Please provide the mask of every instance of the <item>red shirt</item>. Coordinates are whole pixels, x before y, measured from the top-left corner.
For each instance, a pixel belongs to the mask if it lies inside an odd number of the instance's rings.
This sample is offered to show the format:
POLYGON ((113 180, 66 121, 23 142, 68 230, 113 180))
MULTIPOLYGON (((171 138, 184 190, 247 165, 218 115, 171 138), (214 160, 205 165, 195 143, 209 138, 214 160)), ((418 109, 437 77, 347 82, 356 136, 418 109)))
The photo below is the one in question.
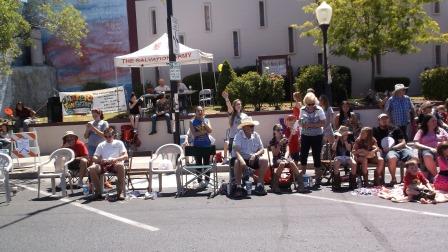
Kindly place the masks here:
POLYGON ((69 147, 74 151, 75 155, 75 157, 79 157, 88 156, 88 150, 84 142, 83 142, 78 139, 73 146, 69 147))
POLYGON ((300 108, 297 108, 295 105, 292 110, 294 112, 292 112, 294 116, 298 119, 300 118, 300 108))
POLYGON ((285 135, 288 139, 289 152, 292 153, 297 153, 300 151, 299 142, 299 132, 300 131, 296 130, 296 134, 292 135, 291 134, 291 130, 288 126, 285 130, 285 135))
POLYGON ((404 180, 404 186, 403 188, 405 196, 406 194, 406 190, 408 186, 412 184, 414 180, 417 180, 424 185, 425 185, 429 182, 428 181, 424 176, 423 173, 419 171, 416 175, 413 175, 408 172, 407 171, 404 180))

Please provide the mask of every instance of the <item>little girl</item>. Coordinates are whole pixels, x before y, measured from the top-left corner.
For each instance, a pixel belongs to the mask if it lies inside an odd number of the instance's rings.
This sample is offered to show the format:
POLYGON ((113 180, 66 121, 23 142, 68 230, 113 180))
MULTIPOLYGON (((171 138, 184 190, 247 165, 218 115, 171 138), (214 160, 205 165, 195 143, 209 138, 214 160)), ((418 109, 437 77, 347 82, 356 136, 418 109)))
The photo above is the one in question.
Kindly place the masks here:
POLYGON ((288 140, 282 133, 282 127, 279 123, 273 126, 273 137, 269 143, 269 147, 273 154, 273 161, 274 167, 277 167, 273 175, 272 180, 272 191, 275 193, 280 193, 281 191, 279 187, 279 179, 281 175, 284 168, 289 168, 294 175, 295 179, 298 184, 298 192, 301 193, 305 191, 302 177, 294 161, 287 159, 287 148, 288 140))
MULTIPOLYGON (((384 160, 380 157, 377 154, 379 150, 376 139, 373 136, 373 132, 372 128, 368 127, 363 127, 358 137, 355 141, 353 148, 353 154, 354 152, 356 162, 361 165, 362 169, 363 178, 364 186, 368 186, 368 163, 376 163, 378 168, 384 166, 384 160)), ((356 182, 356 177, 351 176, 350 181, 350 187, 354 189, 356 182)))
POLYGON ((347 126, 340 126, 334 135, 335 135, 335 141, 332 145, 332 149, 335 154, 334 164, 334 168, 333 172, 334 174, 333 183, 333 187, 332 185, 333 190, 339 190, 341 185, 340 173, 339 170, 340 166, 351 166, 351 177, 356 177, 356 163, 351 155, 352 145, 353 143, 349 135, 352 134, 347 126))
POLYGON ((436 190, 444 191, 444 192, 448 193, 448 141, 445 141, 440 144, 437 148, 438 157, 437 159, 440 170, 438 174, 435 178, 434 181, 434 186, 436 190))
POLYGON ((415 159, 411 159, 405 163, 406 171, 404 179, 404 185, 403 189, 404 193, 410 201, 420 201, 420 203, 435 203, 435 193, 429 182, 425 177, 422 172, 418 171, 418 163, 415 159))
POLYGON ((297 118, 292 114, 291 114, 286 117, 285 121, 286 127, 284 133, 288 140, 289 154, 290 157, 297 163, 300 159, 300 129, 298 125, 297 118))

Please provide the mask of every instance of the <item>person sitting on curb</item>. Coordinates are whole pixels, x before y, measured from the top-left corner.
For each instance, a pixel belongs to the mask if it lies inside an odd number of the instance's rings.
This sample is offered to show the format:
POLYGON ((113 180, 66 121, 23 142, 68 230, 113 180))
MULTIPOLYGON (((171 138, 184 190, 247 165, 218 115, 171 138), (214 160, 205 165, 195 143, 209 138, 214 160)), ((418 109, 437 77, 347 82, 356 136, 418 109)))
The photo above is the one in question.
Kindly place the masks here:
POLYGON ((403 191, 410 201, 418 201, 423 204, 432 203, 436 203, 435 198, 436 194, 433 188, 429 182, 418 168, 418 160, 412 159, 405 163, 406 171, 404 181, 403 191))
POLYGON ((269 147, 272 152, 273 156, 273 164, 277 168, 275 172, 272 177, 272 192, 277 193, 281 193, 279 186, 279 180, 284 168, 289 168, 295 179, 298 185, 297 192, 302 193, 309 192, 305 189, 302 175, 294 161, 291 158, 287 159, 288 155, 288 149, 287 151, 288 143, 288 139, 282 133, 282 127, 279 123, 273 126, 273 137, 269 143, 269 147))
POLYGON ((242 129, 235 136, 233 144, 232 157, 236 158, 234 168, 235 180, 235 184, 233 185, 232 192, 234 192, 234 197, 239 197, 244 196, 244 191, 241 186, 243 171, 249 167, 256 170, 259 170, 258 177, 258 182, 254 191, 255 195, 263 196, 267 194, 264 185, 263 179, 268 167, 268 160, 263 157, 264 152, 264 148, 259 134, 254 131, 254 127, 260 123, 253 120, 250 116, 242 119, 238 129, 242 129))
POLYGON ((335 140, 332 145, 332 151, 334 151, 335 155, 333 172, 334 176, 333 183, 333 190, 340 190, 341 185, 341 181, 339 169, 342 166, 350 166, 351 170, 351 177, 356 177, 357 168, 356 163, 351 154, 353 143, 352 138, 348 135, 352 134, 347 126, 341 125, 334 135, 335 136, 335 140))
POLYGON ((75 154, 75 158, 72 162, 68 164, 68 169, 76 174, 76 170, 79 177, 78 183, 78 187, 82 188, 83 184, 83 179, 86 174, 87 170, 88 162, 88 156, 89 156, 87 147, 86 147, 85 143, 79 140, 77 135, 72 131, 66 131, 62 139, 64 144, 60 148, 69 148, 73 150, 75 154))
POLYGON ((157 118, 160 117, 164 117, 166 121, 168 134, 172 134, 171 124, 170 111, 170 103, 166 96, 164 92, 163 91, 160 95, 160 99, 156 101, 156 112, 151 116, 152 124, 152 129, 149 135, 152 135, 157 133, 156 127, 157 125, 157 118))
MULTIPOLYGON (((390 184, 393 185, 397 183, 396 174, 395 176, 397 164, 398 160, 399 161, 407 162, 413 156, 412 151, 406 147, 406 141, 403 133, 400 128, 391 126, 390 124, 389 115, 383 113, 378 116, 379 126, 374 128, 373 129, 373 135, 379 145, 381 155, 383 159, 387 162, 391 176, 391 180, 390 184)), ((378 166, 378 170, 375 170, 374 185, 377 186, 382 184, 384 179, 382 176, 385 166, 378 166)))
POLYGON ((90 175, 94 184, 95 192, 92 200, 101 200, 102 198, 100 187, 100 175, 108 172, 112 172, 116 174, 118 179, 117 188, 117 200, 124 200, 125 198, 120 194, 123 192, 124 186, 125 172, 123 163, 128 157, 128 155, 124 143, 120 140, 114 139, 115 132, 114 128, 110 127, 104 131, 103 134, 106 140, 100 143, 97 148, 94 155, 92 165, 88 169, 90 175))

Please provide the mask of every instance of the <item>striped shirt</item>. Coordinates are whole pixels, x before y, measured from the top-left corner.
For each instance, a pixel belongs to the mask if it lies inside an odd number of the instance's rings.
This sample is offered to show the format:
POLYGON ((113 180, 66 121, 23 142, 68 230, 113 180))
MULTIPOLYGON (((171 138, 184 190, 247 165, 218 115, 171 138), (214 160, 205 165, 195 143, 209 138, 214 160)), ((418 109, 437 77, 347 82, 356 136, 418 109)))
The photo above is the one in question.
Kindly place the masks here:
POLYGON ((391 122, 396 126, 405 126, 410 123, 410 113, 413 108, 413 105, 411 99, 407 96, 406 95, 401 97, 397 96, 391 96, 387 101, 385 105, 385 111, 389 114, 391 118, 391 122))
POLYGON ((236 147, 238 147, 239 151, 239 152, 243 158, 244 159, 248 159, 252 156, 251 155, 255 153, 259 150, 264 148, 260 136, 257 132, 252 133, 249 139, 247 137, 243 130, 240 130, 235 136, 233 144, 232 153, 232 157, 237 157, 236 152, 236 147))

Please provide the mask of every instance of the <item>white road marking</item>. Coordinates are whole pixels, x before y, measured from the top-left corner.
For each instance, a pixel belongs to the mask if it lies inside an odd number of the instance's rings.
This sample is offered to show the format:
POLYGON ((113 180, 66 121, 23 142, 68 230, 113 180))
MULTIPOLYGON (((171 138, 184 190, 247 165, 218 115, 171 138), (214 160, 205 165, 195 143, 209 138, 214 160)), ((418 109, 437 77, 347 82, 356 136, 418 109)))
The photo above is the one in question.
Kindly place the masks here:
POLYGON ((444 214, 435 213, 426 211, 420 211, 408 209, 380 205, 358 202, 329 198, 323 197, 304 194, 292 194, 295 196, 314 199, 324 200, 331 201, 335 202, 362 206, 378 208, 391 210, 405 212, 422 215, 425 215, 429 216, 438 217, 448 218, 448 215, 444 214))
MULTIPOLYGON (((83 209, 106 217, 123 223, 150 231, 154 232, 155 231, 159 231, 159 228, 155 227, 145 224, 134 221, 117 215, 101 210, 85 205, 75 202, 67 198, 60 198, 59 200, 70 204, 74 206, 79 207, 83 209)), ((21 187, 28 190, 37 192, 37 189, 23 185, 17 184, 17 186, 21 187)), ((50 196, 52 194, 42 191, 40 191, 40 193, 46 196, 50 196)))

